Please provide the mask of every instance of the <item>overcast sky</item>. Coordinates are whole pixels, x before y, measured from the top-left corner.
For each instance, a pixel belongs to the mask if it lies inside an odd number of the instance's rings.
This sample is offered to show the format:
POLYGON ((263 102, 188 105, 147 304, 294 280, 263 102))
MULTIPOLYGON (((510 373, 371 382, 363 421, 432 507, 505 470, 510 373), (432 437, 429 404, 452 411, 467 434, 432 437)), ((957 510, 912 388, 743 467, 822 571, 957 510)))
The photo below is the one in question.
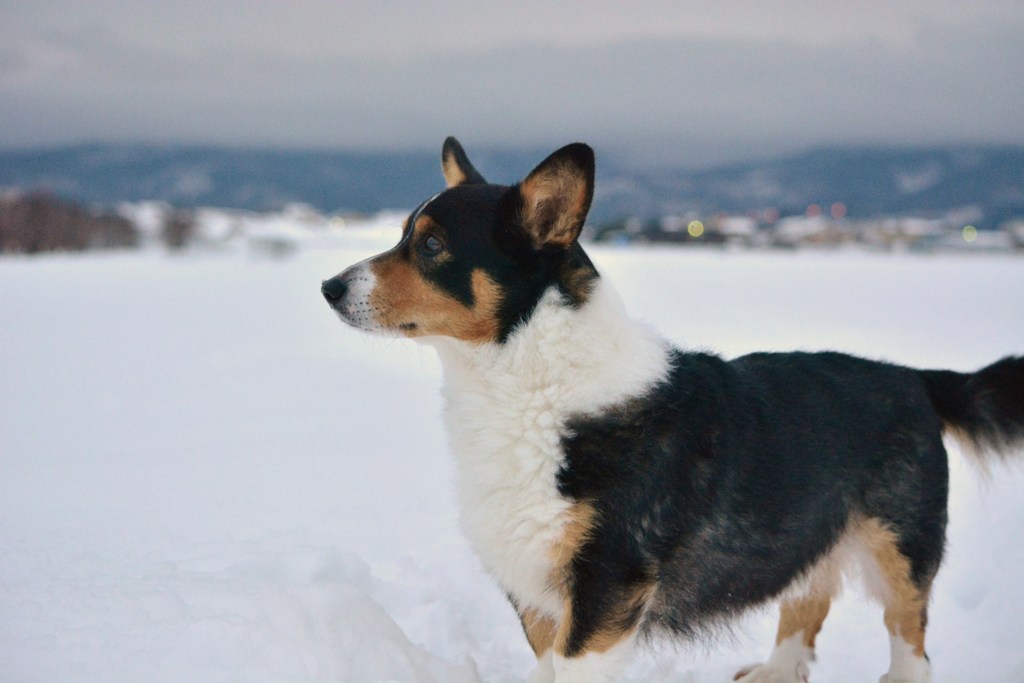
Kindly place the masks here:
POLYGON ((310 147, 437 148, 445 135, 456 134, 468 146, 556 146, 575 139, 643 158, 698 164, 774 154, 821 144, 994 142, 1024 144, 1024 1, 815 0, 784 2, 717 0, 634 2, 471 1, 286 0, 83 0, 0 0, 0 147, 87 141, 189 142, 310 147))

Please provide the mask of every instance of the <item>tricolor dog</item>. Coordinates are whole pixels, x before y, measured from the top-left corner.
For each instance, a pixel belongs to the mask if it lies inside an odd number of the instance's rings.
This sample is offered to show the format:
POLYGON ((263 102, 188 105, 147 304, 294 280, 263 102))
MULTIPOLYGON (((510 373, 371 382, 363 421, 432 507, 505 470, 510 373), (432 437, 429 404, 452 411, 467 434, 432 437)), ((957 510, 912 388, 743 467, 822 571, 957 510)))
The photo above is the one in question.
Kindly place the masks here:
POLYGON ((345 323, 367 332, 420 339, 438 350, 444 369, 445 420, 458 468, 457 488, 464 531, 483 564, 507 594, 539 663, 531 681, 594 683, 614 679, 638 641, 661 634, 687 639, 712 633, 752 607, 780 599, 781 613, 775 647, 767 662, 738 672, 736 681, 796 683, 807 681, 817 635, 848 567, 855 566, 883 607, 892 655, 884 683, 922 683, 930 678, 925 643, 929 590, 942 559, 947 515, 948 472, 943 433, 955 435, 982 457, 1024 445, 1024 357, 1008 357, 973 374, 907 368, 834 353, 759 353, 732 359, 680 350, 629 315, 578 241, 594 190, 594 152, 584 144, 571 144, 553 153, 515 186, 488 184, 452 137, 443 144, 442 167, 447 189, 420 205, 409 217, 396 247, 357 264, 322 284, 322 295, 345 323))

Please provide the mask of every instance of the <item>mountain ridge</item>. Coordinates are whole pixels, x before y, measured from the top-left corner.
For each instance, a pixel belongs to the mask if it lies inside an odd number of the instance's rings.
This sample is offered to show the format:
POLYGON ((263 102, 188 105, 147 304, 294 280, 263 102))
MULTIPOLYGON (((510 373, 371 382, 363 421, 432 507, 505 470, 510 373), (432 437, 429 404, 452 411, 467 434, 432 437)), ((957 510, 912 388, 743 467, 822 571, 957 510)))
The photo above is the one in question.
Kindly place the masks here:
MULTIPOLYGON (((710 215, 716 213, 744 213, 772 208, 783 215, 801 213, 811 204, 843 203, 852 218, 910 214, 935 215, 964 210, 976 214, 979 225, 993 227, 1004 219, 1024 215, 1024 145, 962 145, 897 147, 843 145, 817 147, 770 159, 696 169, 680 167, 648 167, 622 161, 613 154, 601 154, 592 220, 597 223, 624 217, 651 218, 668 215, 710 215)), ((0 150, 0 187, 43 189, 74 201, 109 206, 124 201, 161 200, 180 207, 215 206, 255 210, 273 210, 290 203, 306 203, 322 211, 371 213, 385 209, 411 207, 440 188, 438 151, 323 150, 182 145, 81 143, 76 145, 0 150)), ((473 151, 473 162, 494 182, 510 183, 526 174, 547 152, 537 149, 482 149, 473 151)))

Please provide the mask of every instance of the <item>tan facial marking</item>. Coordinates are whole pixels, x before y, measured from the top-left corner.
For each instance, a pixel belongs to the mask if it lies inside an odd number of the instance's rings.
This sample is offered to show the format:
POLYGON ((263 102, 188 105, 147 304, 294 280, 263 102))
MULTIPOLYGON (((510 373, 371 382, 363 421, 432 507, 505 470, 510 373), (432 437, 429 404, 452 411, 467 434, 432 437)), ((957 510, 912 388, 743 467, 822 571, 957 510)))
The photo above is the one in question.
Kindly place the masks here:
MULTIPOLYGON (((492 341, 497 337, 499 327, 497 314, 501 299, 501 288, 481 269, 474 270, 470 276, 474 304, 468 307, 426 279, 416 263, 397 249, 376 258, 370 266, 376 279, 376 285, 369 298, 376 320, 382 327, 397 331, 409 337, 418 337, 436 335, 448 336, 476 344, 492 341)), ((414 245, 435 225, 429 216, 421 216, 412 228, 413 233, 409 238, 414 245)), ((436 257, 439 263, 452 256, 444 252, 436 257)))

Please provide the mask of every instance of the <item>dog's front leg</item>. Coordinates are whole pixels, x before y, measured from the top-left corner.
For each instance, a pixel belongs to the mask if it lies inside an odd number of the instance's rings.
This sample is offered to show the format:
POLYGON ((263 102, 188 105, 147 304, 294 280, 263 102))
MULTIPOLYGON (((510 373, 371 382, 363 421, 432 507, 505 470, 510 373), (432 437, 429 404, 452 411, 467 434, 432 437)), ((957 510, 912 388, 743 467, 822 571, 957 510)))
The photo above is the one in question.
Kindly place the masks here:
POLYGON ((553 666, 553 650, 557 629, 557 625, 554 620, 533 609, 521 609, 512 601, 519 615, 527 639, 537 659, 537 666, 526 683, 555 683, 555 674, 553 666))
POLYGON ((636 584, 628 586, 618 585, 604 576, 593 576, 582 572, 575 575, 571 597, 567 601, 554 640, 552 661, 556 683, 609 683, 615 680, 629 662, 634 649, 640 624, 652 593, 650 585, 636 584))
POLYGON ((527 618, 521 617, 530 643, 537 658, 537 664, 526 683, 599 683, 603 681, 612 681, 628 661, 635 639, 632 633, 625 636, 618 642, 604 650, 589 650, 576 653, 571 656, 564 652, 559 653, 554 651, 554 622, 545 619, 542 626, 528 626, 527 618), (552 627, 550 639, 546 637, 548 625, 552 627))
POLYGON ((595 604, 609 605, 606 595, 600 600, 589 599, 587 607, 580 605, 574 610, 571 604, 585 598, 578 593, 572 601, 568 601, 561 623, 532 609, 517 609, 526 637, 537 659, 537 666, 526 683, 600 683, 613 681, 628 662, 636 640, 636 632, 642 610, 638 609, 635 601, 618 599, 610 603, 615 606, 609 611, 595 611, 588 608, 595 604))
POLYGON ((555 673, 553 663, 552 651, 549 650, 538 657, 536 667, 525 683, 555 683, 555 673))
POLYGON ((621 640, 605 650, 590 650, 568 656, 555 652, 552 658, 552 665, 555 683, 612 683, 631 660, 635 642, 635 633, 624 636, 621 640))

